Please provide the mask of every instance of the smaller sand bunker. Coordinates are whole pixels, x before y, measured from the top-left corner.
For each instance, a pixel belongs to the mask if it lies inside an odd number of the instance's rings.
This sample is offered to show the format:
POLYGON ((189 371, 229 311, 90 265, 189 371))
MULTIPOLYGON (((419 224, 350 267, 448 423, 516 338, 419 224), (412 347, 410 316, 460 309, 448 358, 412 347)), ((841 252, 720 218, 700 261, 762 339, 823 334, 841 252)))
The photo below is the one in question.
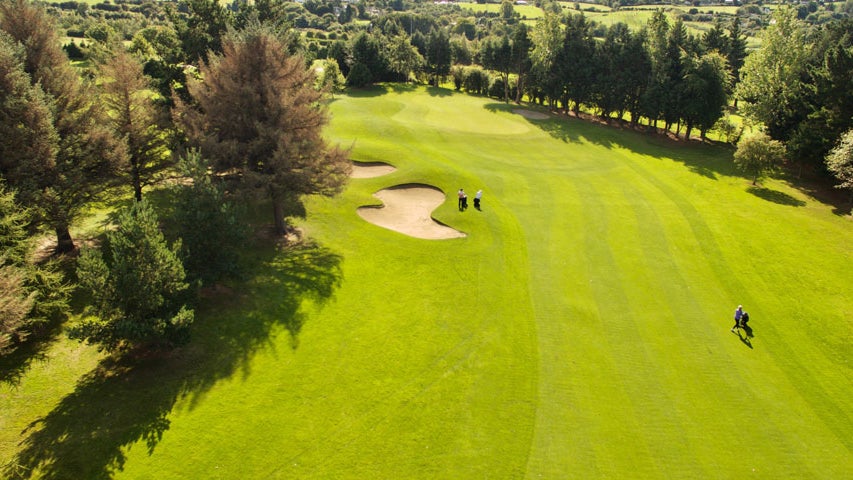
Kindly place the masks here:
POLYGON ((416 184, 407 184, 388 188, 375 193, 374 196, 382 201, 384 205, 380 207, 369 206, 357 208, 358 214, 367 221, 376 225, 417 238, 434 240, 466 237, 466 234, 435 221, 431 216, 431 212, 445 201, 445 194, 439 189, 428 185, 416 184))
POLYGON ((353 162, 353 168, 351 174, 351 178, 372 178, 392 173, 397 169, 393 166, 382 162, 353 162))
POLYGON ((528 119, 537 120, 542 120, 550 118, 546 113, 539 112, 523 109, 516 109, 512 111, 528 119))

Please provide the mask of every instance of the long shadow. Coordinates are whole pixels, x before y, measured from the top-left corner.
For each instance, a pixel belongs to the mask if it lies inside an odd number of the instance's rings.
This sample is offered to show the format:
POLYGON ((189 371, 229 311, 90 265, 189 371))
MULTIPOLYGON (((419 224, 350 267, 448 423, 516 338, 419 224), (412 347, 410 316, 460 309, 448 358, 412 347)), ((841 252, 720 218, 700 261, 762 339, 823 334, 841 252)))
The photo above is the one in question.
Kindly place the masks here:
POLYGON ((746 325, 741 325, 739 329, 736 332, 741 342, 752 350, 754 348, 752 344, 752 338, 754 338, 754 331, 750 326, 746 325), (743 334, 740 332, 743 331, 743 334))
POLYGON ((341 256, 311 241, 274 250, 268 248, 254 260, 255 275, 239 289, 221 288, 214 299, 199 308, 189 345, 169 352, 136 353, 103 360, 97 367, 79 380, 73 392, 61 400, 51 412, 30 424, 21 434, 18 455, 0 472, 0 477, 11 479, 41 478, 51 480, 78 479, 109 479, 124 468, 128 447, 140 441, 144 443, 150 456, 170 426, 169 415, 177 401, 186 399, 191 408, 219 381, 239 373, 248 374, 252 357, 258 350, 271 344, 271 337, 282 327, 290 335, 292 348, 296 348, 305 319, 300 310, 303 300, 309 298, 322 303, 333 295, 341 280, 341 256))
MULTIPOLYGON (((608 121, 606 124, 588 119, 563 116, 552 116, 547 120, 527 120, 533 125, 538 127, 554 138, 567 143, 584 141, 607 148, 621 148, 653 158, 666 158, 682 163, 695 173, 716 180, 719 175, 732 176, 743 176, 735 168, 729 156, 719 154, 721 149, 732 151, 732 146, 694 141, 676 141, 653 131, 639 131, 626 123, 608 121)), ((495 110, 500 109, 492 103, 487 109, 495 110)), ((509 108, 524 108, 524 106, 510 106, 509 108)))
POLYGON ((367 98, 378 97, 392 92, 395 93, 400 93, 411 92, 418 88, 418 85, 416 85, 405 83, 383 83, 361 88, 349 88, 344 95, 356 98, 367 98))
MULTIPOLYGON (((21 343, 15 346, 13 351, 0 355, 0 383, 11 385, 17 385, 32 365, 48 359, 46 352, 54 343, 61 333, 63 324, 67 318, 63 313, 55 318, 46 320, 30 327, 29 336, 21 343)), ((75 277, 72 266, 75 265, 70 256, 63 256, 59 261, 57 265, 66 282, 75 277)), ((75 312, 75 296, 72 294, 69 300, 69 309, 75 312)))
POLYGON ((782 205, 785 205, 797 207, 802 207, 806 205, 806 202, 795 198, 785 193, 763 187, 750 186, 747 190, 750 193, 758 197, 768 201, 782 205))
POLYGON ((448 97, 453 95, 454 91, 450 89, 440 87, 430 86, 427 88, 427 92, 430 96, 437 97, 448 97))
POLYGON ((23 377, 33 365, 39 362, 48 360, 46 351, 55 341, 61 332, 61 322, 55 321, 46 326, 36 335, 29 338, 10 352, 0 356, 0 383, 12 385, 18 385, 23 377))

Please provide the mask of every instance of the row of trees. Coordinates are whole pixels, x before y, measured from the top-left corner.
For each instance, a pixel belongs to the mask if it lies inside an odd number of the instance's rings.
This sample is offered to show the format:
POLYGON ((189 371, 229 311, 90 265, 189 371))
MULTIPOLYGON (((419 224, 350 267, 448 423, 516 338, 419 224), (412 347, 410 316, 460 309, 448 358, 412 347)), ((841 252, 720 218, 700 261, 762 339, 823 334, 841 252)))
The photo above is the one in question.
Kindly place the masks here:
POLYGON ((91 296, 91 316, 69 328, 71 336, 113 350, 166 341, 172 343, 185 340, 197 287, 235 272, 238 248, 245 244, 245 223, 235 205, 259 198, 271 203, 276 233, 285 234, 287 217, 305 215, 302 197, 308 194, 334 195, 340 191, 350 171, 346 151, 326 144, 320 133, 328 118, 323 105, 325 91, 315 89, 314 75, 300 56, 292 54, 291 32, 253 20, 206 44, 215 46, 198 54, 205 59, 188 79, 183 94, 158 98, 139 58, 117 43, 107 46, 93 80, 84 80, 63 54, 51 20, 41 8, 21 0, 0 3, 0 159, 0 207, 4 208, 0 231, 0 265, 4 280, 0 304, 0 351, 21 342, 46 315, 65 315, 68 289, 52 264, 33 260, 32 245, 46 226, 56 232, 56 254, 76 249, 69 228, 90 203, 115 187, 131 189, 134 203, 118 213, 115 230, 106 233, 100 248, 84 248, 77 265, 78 284, 91 296), (172 187, 173 208, 158 214, 146 200, 145 187, 159 181, 165 169, 186 179, 172 187), (173 159, 183 158, 176 170, 173 159))
POLYGON ((407 35, 397 21, 378 22, 382 27, 372 33, 362 32, 349 46, 340 41, 331 47, 329 53, 340 64, 350 86, 362 86, 373 82, 422 76, 435 85, 449 75, 453 64, 476 62, 495 73, 502 86, 504 99, 520 102, 523 96, 568 111, 594 110, 603 116, 630 114, 634 123, 644 116, 652 122, 663 121, 665 130, 676 124, 685 126, 687 134, 695 127, 704 135, 722 115, 728 94, 746 55, 745 41, 736 18, 726 29, 718 23, 702 40, 689 35, 682 22, 671 23, 665 12, 657 11, 645 29, 634 33, 623 23, 607 28, 605 38, 599 42, 593 35, 593 24, 581 14, 562 16, 547 14, 532 29, 522 22, 502 35, 484 38, 473 52, 467 41, 457 37, 455 43, 445 29, 432 28, 427 36, 407 35))
POLYGON ((546 14, 532 29, 523 24, 493 31, 504 33, 471 42, 454 27, 446 30, 423 21, 416 24, 431 29, 426 37, 415 27, 411 36, 401 26, 400 15, 383 17, 372 32, 363 32, 350 43, 336 42, 328 52, 338 62, 350 86, 361 86, 372 82, 413 78, 436 84, 451 71, 457 89, 520 101, 525 98, 568 112, 592 112, 603 117, 629 118, 635 125, 641 120, 688 137, 695 128, 702 137, 715 125, 730 132, 734 127, 722 118, 728 103, 741 108, 748 121, 767 130, 768 138, 784 145, 784 157, 816 172, 826 172, 826 156, 853 124, 853 93, 848 84, 853 75, 853 20, 843 19, 816 26, 800 21, 794 8, 779 8, 763 37, 762 47, 747 57, 746 40, 737 17, 727 24, 718 22, 700 38, 690 35, 680 20, 673 22, 659 9, 644 28, 636 32, 619 23, 604 30, 604 39, 594 37, 596 27, 583 16, 546 14), (473 62, 483 67, 460 67, 473 62))

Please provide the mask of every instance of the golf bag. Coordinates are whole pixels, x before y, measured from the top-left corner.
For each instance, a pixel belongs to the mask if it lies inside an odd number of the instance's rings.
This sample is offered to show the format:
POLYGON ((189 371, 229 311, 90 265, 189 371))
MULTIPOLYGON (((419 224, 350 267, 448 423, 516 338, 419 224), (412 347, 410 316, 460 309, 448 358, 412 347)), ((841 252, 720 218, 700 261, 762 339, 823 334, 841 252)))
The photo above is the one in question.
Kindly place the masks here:
POLYGON ((749 320, 749 314, 746 312, 744 312, 742 316, 740 321, 740 325, 743 327, 746 327, 749 320))

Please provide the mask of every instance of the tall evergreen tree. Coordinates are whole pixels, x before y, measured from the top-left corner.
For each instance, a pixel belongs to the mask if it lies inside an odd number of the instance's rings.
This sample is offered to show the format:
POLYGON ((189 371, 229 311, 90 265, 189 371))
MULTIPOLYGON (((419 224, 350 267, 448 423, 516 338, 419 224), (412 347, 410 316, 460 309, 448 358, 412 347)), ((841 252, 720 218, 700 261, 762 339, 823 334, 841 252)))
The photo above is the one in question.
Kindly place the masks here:
POLYGON ((670 126, 683 119, 687 93, 685 89, 684 79, 686 72, 686 62, 693 53, 687 49, 690 39, 682 20, 678 18, 668 34, 666 48, 664 53, 663 78, 666 94, 663 103, 663 118, 665 122, 665 130, 669 130, 670 126))
POLYGON ((686 136, 689 140, 691 131, 694 126, 699 128, 702 140, 704 139, 707 131, 723 116, 723 109, 727 103, 728 73, 725 60, 718 52, 714 51, 700 57, 688 57, 689 61, 684 80, 684 98, 682 116, 686 123, 686 136))
POLYGON ((191 145, 200 147, 203 156, 212 160, 215 171, 232 174, 242 181, 244 192, 258 192, 271 200, 276 232, 283 235, 286 229, 285 218, 293 215, 304 216, 303 195, 316 194, 331 196, 339 192, 346 181, 351 167, 345 151, 327 145, 321 134, 328 117, 322 105, 323 93, 314 89, 313 71, 306 68, 302 57, 290 55, 276 35, 261 26, 228 35, 223 44, 223 54, 212 56, 209 63, 200 68, 200 79, 191 81, 188 86, 195 103, 191 105, 180 103, 176 111, 176 122, 184 128, 191 145))
POLYGON ((57 153, 59 138, 56 132, 49 98, 42 90, 39 84, 34 84, 24 69, 25 54, 22 46, 16 43, 4 32, 0 32, 0 173, 18 193, 18 201, 29 207, 34 221, 44 221, 47 215, 43 208, 50 200, 43 197, 50 195, 50 189, 55 182, 52 177, 55 170, 55 158, 57 153))
POLYGON ((564 105, 567 111, 571 102, 574 113, 579 114, 581 104, 586 103, 591 99, 594 81, 594 57, 596 45, 592 32, 591 25, 583 14, 568 16, 562 46, 555 65, 562 81, 564 105))
POLYGON ((705 50, 709 52, 714 51, 722 55, 727 55, 729 48, 729 41, 722 23, 722 21, 719 16, 711 28, 702 36, 702 43, 705 50))
POLYGON ((152 83, 149 77, 144 75, 142 65, 120 45, 113 56, 101 67, 102 81, 102 98, 109 113, 108 121, 116 136, 125 144, 127 152, 127 161, 124 168, 134 192, 135 201, 142 201, 142 187, 150 184, 156 171, 162 167, 169 157, 164 129, 165 112, 160 111, 152 98, 150 90, 152 83))
POLYGON ((662 117, 665 109, 667 96, 671 94, 671 89, 668 64, 670 56, 667 48, 669 44, 668 39, 671 26, 666 15, 662 10, 658 9, 654 13, 645 28, 647 34, 644 35, 652 66, 652 70, 647 88, 645 89, 642 104, 643 115, 647 117, 656 125, 658 120, 662 117))
POLYGON ((57 252, 62 253, 73 250, 74 245, 69 228, 84 206, 103 191, 102 181, 114 175, 118 165, 124 157, 124 151, 106 127, 103 111, 96 101, 90 86, 84 83, 70 65, 61 49, 52 21, 42 9, 31 5, 24 0, 13 0, 0 3, 0 28, 18 43, 25 46, 24 69, 33 84, 39 85, 49 99, 53 116, 53 125, 59 139, 52 167, 41 171, 40 178, 33 178, 30 182, 44 185, 40 201, 47 222, 57 234, 57 252))
POLYGON ((509 103, 509 77, 510 73, 513 68, 512 47, 507 36, 504 36, 499 39, 493 38, 488 38, 481 48, 481 63, 487 68, 498 72, 504 88, 504 101, 509 103))
MULTIPOLYGON (((728 34, 725 52, 721 52, 726 57, 727 63, 731 73, 732 85, 735 85, 740 82, 740 71, 744 64, 744 61, 747 55, 747 50, 746 35, 742 33, 739 17, 735 16, 732 20, 728 28, 728 34)), ((735 97, 735 102, 737 101, 737 97, 735 97)))
POLYGON ((46 323, 63 317, 66 313, 70 288, 63 280, 61 273, 54 262, 33 263, 32 258, 33 243, 28 231, 30 220, 30 212, 17 205, 14 194, 8 191, 0 178, 0 355, 13 349, 33 333, 38 333, 46 323))
POLYGON ((531 65, 530 51, 532 47, 532 43, 529 33, 530 30, 525 23, 519 23, 513 32, 511 60, 514 72, 517 76, 516 103, 520 103, 525 91, 527 78, 531 69, 531 65))
POLYGON ((438 86, 442 79, 450 73, 451 59, 451 53, 449 37, 446 31, 441 28, 432 29, 427 38, 426 47, 427 51, 425 56, 427 73, 431 76, 431 80, 434 85, 438 86))
POLYGON ((355 69, 359 66, 358 68, 369 73, 369 81, 365 84, 371 84, 382 79, 386 70, 385 58, 382 53, 382 47, 378 37, 367 32, 362 32, 353 40, 351 49, 352 61, 351 68, 355 69))

